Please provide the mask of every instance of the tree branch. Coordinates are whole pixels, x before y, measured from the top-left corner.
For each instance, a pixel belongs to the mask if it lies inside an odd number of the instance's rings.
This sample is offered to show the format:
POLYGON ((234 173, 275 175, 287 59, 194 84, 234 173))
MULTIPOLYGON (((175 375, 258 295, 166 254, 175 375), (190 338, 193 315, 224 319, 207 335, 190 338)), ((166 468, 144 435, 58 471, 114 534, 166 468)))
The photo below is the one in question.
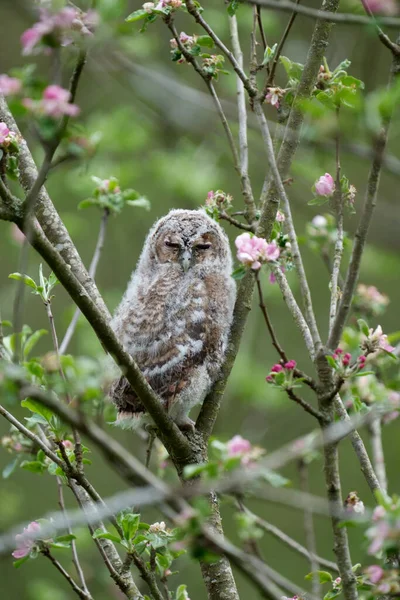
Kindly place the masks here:
MULTIPOLYGON (((319 10, 308 7, 299 5, 289 0, 246 0, 251 4, 255 4, 262 7, 274 9, 285 12, 294 12, 309 18, 316 19, 323 19, 328 22, 349 25, 371 25, 371 19, 360 15, 356 15, 349 13, 336 13, 336 10, 327 8, 319 10)), ((396 28, 400 28, 400 19, 395 17, 387 17, 383 16, 379 19, 382 25, 396 28)))
MULTIPOLYGON (((374 156, 369 175, 363 210, 355 236, 354 244, 347 273, 342 299, 327 344, 328 349, 333 349, 338 346, 350 309, 355 287, 357 283, 363 254, 372 218, 377 202, 377 197, 383 161, 385 151, 387 144, 391 119, 391 113, 384 120, 381 130, 376 136, 374 143, 374 156)), ((400 56, 394 56, 393 59, 389 87, 391 87, 397 79, 400 72, 400 56)))
POLYGON ((75 593, 83 600, 90 600, 92 599, 91 595, 87 593, 79 587, 73 579, 62 566, 53 556, 50 551, 47 547, 42 547, 41 552, 44 556, 48 558, 58 571, 59 571, 69 584, 75 593))
MULTIPOLYGON (((103 248, 105 239, 107 225, 110 213, 108 209, 105 208, 101 220, 99 232, 93 257, 88 272, 90 277, 94 280, 96 274, 97 268, 103 248)), ((78 320, 81 313, 77 307, 60 346, 60 350, 59 351, 62 356, 66 351, 75 331, 78 320)))

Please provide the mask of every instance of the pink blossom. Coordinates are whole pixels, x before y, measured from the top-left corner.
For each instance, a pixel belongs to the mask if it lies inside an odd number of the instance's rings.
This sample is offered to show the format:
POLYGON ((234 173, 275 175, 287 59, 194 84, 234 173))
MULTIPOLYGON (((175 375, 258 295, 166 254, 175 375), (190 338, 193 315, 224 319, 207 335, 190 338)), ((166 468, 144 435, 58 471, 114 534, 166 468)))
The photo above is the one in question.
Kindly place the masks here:
POLYGON ((295 360, 291 359, 293 360, 290 360, 286 363, 284 365, 285 369, 290 370, 294 370, 297 364, 295 360))
POLYGON ((350 362, 351 358, 351 354, 350 353, 346 353, 343 358, 342 361, 343 366, 348 366, 350 362))
POLYGON ((276 220, 279 222, 284 222, 286 218, 284 214, 284 213, 279 210, 278 209, 276 216, 276 220))
POLYGON ((271 368, 271 372, 274 373, 278 373, 282 371, 283 371, 283 369, 282 365, 278 364, 276 364, 271 368))
POLYGON ((0 93, 6 96, 16 94, 20 92, 22 85, 21 81, 18 78, 10 77, 6 74, 2 74, 0 77, 0 93))
POLYGON ((332 177, 329 173, 325 173, 325 175, 320 177, 318 181, 315 184, 315 190, 317 195, 331 197, 335 189, 335 185, 334 181, 332 177))
POLYGON ((372 516, 372 520, 376 522, 385 517, 386 513, 386 509, 383 506, 379 505, 374 510, 372 516))
POLYGON ((229 457, 233 457, 245 454, 251 451, 252 447, 251 443, 239 435, 235 435, 232 439, 228 441, 226 445, 229 457))
POLYGON ((384 15, 390 16, 398 14, 398 6, 395 0, 365 0, 371 12, 384 15))
POLYGON ((33 537, 40 532, 40 525, 37 521, 33 521, 24 529, 22 534, 17 534, 16 537, 17 548, 12 554, 13 557, 17 559, 23 558, 29 554, 35 544, 33 537))
POLYGON ((67 115, 73 117, 78 115, 81 109, 75 104, 69 102, 70 98, 70 92, 67 90, 57 85, 50 85, 44 90, 42 99, 39 101, 35 101, 29 98, 24 99, 23 102, 24 106, 29 110, 43 114, 53 118, 58 118, 64 115, 67 115))
POLYGON ((362 355, 358 357, 358 365, 360 370, 364 368, 366 363, 366 356, 362 355))
POLYGON ((46 44, 46 36, 51 36, 51 42, 47 44, 49 48, 56 43, 64 46, 68 45, 73 41, 71 36, 74 31, 84 35, 92 35, 93 30, 98 23, 99 18, 96 11, 90 10, 86 13, 76 8, 70 7, 65 7, 55 13, 51 13, 46 10, 41 10, 40 16, 40 20, 22 34, 21 41, 24 55, 32 54, 42 41, 46 44))
POLYGON ((368 567, 367 567, 364 572, 368 577, 369 581, 373 584, 375 584, 380 581, 381 578, 383 577, 384 571, 380 566, 376 565, 372 565, 368 567))
POLYGON ((46 35, 51 31, 51 27, 49 23, 43 23, 39 22, 32 27, 23 32, 20 39, 23 49, 22 55, 30 55, 45 35, 46 35))
POLYGON ((3 144, 6 140, 7 136, 9 135, 10 131, 5 122, 0 122, 0 144, 3 144))
POLYGON ((275 241, 269 244, 265 239, 252 236, 248 233, 244 233, 236 238, 235 243, 237 250, 237 258, 241 263, 249 266, 254 270, 260 269, 261 265, 261 261, 273 261, 279 258, 280 251, 275 241))
POLYGON ((73 443, 69 440, 67 439, 62 441, 62 445, 68 450, 72 450, 74 448, 73 443))
POLYGON ((146 12, 150 14, 153 10, 155 7, 155 6, 154 2, 145 2, 142 6, 142 7, 146 12))
POLYGON ((268 87, 268 92, 265 98, 266 102, 278 109, 280 105, 280 98, 281 98, 283 94, 283 90, 281 88, 277 87, 270 87, 269 89, 268 87))

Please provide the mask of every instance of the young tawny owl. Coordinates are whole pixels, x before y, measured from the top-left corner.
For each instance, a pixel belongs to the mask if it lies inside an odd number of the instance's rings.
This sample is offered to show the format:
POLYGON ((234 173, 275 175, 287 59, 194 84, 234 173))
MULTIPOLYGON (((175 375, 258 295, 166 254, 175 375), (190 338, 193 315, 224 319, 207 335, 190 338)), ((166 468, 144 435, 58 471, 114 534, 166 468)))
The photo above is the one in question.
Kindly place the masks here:
MULTIPOLYGON (((144 375, 174 421, 182 428, 193 426, 188 416, 192 407, 202 403, 217 377, 225 354, 237 288, 231 276, 232 261, 228 239, 221 227, 201 210, 172 210, 168 215, 157 221, 149 233, 136 269, 112 322, 113 327, 119 339, 134 358, 144 375)), ((134 427, 145 422, 145 409, 125 378, 122 376, 113 383, 110 395, 119 410, 118 423, 124 427, 134 427)))

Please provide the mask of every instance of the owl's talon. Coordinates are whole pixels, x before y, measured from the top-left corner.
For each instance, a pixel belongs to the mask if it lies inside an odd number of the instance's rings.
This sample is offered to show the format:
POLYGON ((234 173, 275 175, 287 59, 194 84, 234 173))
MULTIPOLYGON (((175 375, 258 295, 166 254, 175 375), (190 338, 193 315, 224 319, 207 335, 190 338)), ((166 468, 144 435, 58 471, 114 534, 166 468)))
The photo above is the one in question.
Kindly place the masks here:
POLYGON ((193 433, 195 430, 195 422, 191 419, 188 416, 186 419, 178 422, 177 423, 178 428, 182 431, 189 431, 193 433))

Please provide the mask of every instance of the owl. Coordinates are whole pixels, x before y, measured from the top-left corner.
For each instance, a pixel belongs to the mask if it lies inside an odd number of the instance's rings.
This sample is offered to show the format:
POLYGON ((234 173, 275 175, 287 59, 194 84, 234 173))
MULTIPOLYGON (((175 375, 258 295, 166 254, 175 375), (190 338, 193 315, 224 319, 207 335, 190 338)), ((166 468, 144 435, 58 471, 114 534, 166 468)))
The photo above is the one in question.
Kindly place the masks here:
MULTIPOLYGON (((193 428, 189 413, 194 406, 202 403, 218 376, 227 345, 236 294, 236 286, 231 276, 232 260, 228 239, 222 228, 202 210, 171 210, 169 214, 157 221, 148 234, 139 260, 120 305, 112 321, 112 326, 118 338, 137 363, 152 389, 157 393, 164 408, 181 429, 193 428)), ((123 375, 112 384, 110 396, 118 408, 117 424, 125 428, 133 428, 151 421, 145 413, 145 408, 123 375)))

